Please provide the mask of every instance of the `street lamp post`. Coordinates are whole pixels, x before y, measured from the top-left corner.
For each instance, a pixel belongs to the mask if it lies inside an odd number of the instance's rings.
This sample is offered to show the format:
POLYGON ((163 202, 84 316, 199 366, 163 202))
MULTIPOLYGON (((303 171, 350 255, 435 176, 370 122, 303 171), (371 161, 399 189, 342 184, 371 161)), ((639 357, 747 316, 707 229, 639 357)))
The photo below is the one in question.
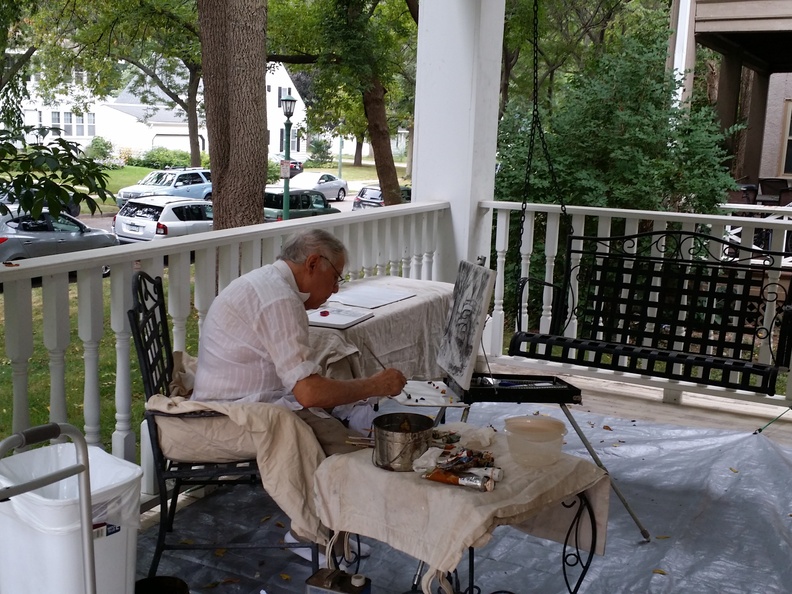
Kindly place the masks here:
POLYGON ((291 174, 291 162, 290 155, 291 133, 292 123, 290 119, 294 112, 296 99, 289 95, 281 98, 281 103, 284 115, 286 118, 284 126, 285 130, 285 147, 284 152, 286 164, 281 163, 281 175, 283 178, 283 184, 284 188, 283 195, 283 220, 289 220, 290 194, 289 189, 289 185, 291 174))

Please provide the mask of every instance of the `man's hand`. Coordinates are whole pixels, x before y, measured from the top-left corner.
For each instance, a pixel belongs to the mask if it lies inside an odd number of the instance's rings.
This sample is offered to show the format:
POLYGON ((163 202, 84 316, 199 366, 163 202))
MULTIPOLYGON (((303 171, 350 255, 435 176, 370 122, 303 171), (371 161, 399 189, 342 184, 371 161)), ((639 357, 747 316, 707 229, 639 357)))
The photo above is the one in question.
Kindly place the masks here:
POLYGON ((371 395, 378 396, 394 396, 400 393, 405 385, 407 380, 401 371, 393 368, 389 368, 375 374, 369 378, 372 382, 375 392, 371 395))

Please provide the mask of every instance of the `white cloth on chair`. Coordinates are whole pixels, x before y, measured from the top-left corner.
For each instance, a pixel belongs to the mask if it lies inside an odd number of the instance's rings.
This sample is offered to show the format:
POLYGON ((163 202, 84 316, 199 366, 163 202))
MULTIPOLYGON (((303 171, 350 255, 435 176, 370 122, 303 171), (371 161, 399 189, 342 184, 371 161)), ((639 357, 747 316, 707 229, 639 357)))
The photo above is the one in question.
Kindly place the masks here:
POLYGON ((178 460, 191 459, 195 461, 223 461, 248 457, 256 459, 261 473, 261 481, 266 491, 291 520, 293 530, 321 544, 326 544, 328 535, 318 517, 314 501, 313 486, 315 472, 325 456, 311 429, 290 410, 267 403, 197 402, 184 398, 155 395, 150 398, 146 406, 149 410, 172 414, 209 410, 221 413, 227 417, 211 417, 202 419, 158 416, 156 420, 161 435, 160 444, 165 455, 178 460))

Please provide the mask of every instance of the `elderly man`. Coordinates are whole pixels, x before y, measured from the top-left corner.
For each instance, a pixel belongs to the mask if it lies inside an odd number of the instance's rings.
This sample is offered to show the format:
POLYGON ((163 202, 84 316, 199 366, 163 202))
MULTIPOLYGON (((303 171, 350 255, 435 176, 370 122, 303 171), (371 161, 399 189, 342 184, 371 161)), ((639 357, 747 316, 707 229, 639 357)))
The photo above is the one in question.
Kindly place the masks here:
POLYGON ((350 432, 339 420, 325 413, 326 409, 379 396, 397 395, 407 383, 404 375, 396 369, 385 369, 370 377, 346 380, 334 379, 320 375, 320 366, 312 359, 306 310, 318 307, 338 290, 347 257, 346 247, 336 237, 320 228, 297 233, 285 243, 276 262, 245 274, 228 285, 213 302, 202 325, 193 400, 208 401, 269 402, 293 409, 310 427, 327 455, 353 450, 346 442, 350 432))

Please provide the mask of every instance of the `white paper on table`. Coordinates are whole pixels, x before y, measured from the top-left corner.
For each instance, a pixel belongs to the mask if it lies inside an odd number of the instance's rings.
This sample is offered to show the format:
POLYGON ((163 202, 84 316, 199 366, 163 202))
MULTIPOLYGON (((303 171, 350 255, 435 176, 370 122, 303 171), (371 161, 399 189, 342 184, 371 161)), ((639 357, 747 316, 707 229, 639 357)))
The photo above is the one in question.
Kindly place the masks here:
POLYGON ((372 317, 374 315, 371 311, 334 306, 329 307, 324 306, 318 309, 308 311, 308 318, 310 326, 340 329, 345 329, 372 317))
POLYGON ((411 406, 450 407, 467 407, 468 405, 461 401, 459 397, 442 381, 438 380, 432 381, 410 380, 399 395, 392 398, 402 405, 411 406), (406 397, 408 393, 410 398, 406 397))
POLYGON ((347 305, 372 309, 403 300, 415 296, 416 294, 406 290, 393 288, 385 286, 355 286, 343 288, 329 298, 329 301, 339 302, 347 305))

